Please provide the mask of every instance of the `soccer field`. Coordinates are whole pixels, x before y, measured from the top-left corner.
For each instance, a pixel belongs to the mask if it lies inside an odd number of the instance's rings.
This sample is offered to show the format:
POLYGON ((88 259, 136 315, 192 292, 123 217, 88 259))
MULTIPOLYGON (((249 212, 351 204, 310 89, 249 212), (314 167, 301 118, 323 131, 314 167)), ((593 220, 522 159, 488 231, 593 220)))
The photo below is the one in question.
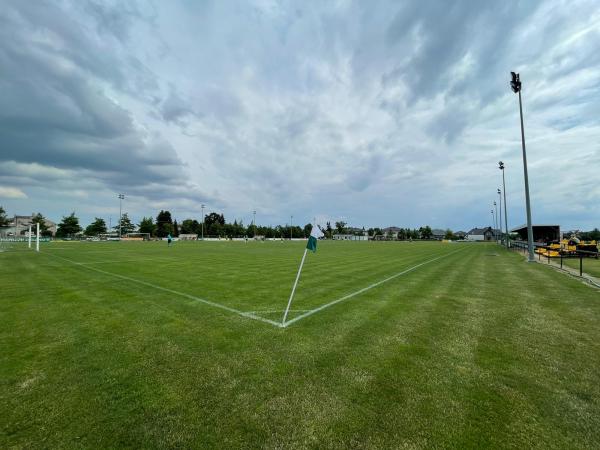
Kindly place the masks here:
POLYGON ((2 327, 0 448, 57 447, 310 448, 545 447, 600 447, 600 291, 542 265, 525 263, 521 256, 494 245, 391 242, 320 242, 316 255, 309 252, 286 327, 280 324, 305 244, 285 242, 178 242, 169 249, 164 242, 54 242, 43 244, 39 255, 15 243, 0 254, 0 314, 2 327))

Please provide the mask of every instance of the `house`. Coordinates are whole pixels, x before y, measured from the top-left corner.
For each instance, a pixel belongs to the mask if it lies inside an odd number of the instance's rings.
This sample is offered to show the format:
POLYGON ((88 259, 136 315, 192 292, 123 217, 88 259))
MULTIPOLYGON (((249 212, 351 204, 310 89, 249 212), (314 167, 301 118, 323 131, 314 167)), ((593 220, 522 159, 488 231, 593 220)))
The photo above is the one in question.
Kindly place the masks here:
MULTIPOLYGON (((10 236, 17 237, 23 237, 27 236, 28 231, 30 224, 32 227, 32 234, 35 234, 35 224, 32 223, 34 215, 24 216, 17 215, 9 218, 10 220, 6 227, 2 227, 0 231, 0 235, 4 237, 10 236)), ((57 230, 56 223, 45 218, 44 222, 47 227, 49 232, 54 236, 57 230)))
POLYGON ((463 231, 458 231, 452 234, 456 237, 460 239, 465 239, 467 235, 467 233, 463 231))
POLYGON ((474 228, 469 231, 466 236, 466 240, 475 241, 490 241, 494 240, 494 230, 490 226, 485 228, 474 228))
POLYGON ((438 229, 432 229, 432 238, 435 239, 440 240, 444 239, 446 234, 446 230, 438 229))

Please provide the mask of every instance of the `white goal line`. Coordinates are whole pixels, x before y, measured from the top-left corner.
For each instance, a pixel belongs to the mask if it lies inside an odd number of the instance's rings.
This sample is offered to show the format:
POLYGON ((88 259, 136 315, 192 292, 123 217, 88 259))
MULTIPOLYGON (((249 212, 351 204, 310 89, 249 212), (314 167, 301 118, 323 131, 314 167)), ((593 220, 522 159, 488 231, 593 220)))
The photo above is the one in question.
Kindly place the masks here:
POLYGON ((412 271, 422 266, 435 261, 451 255, 465 249, 465 247, 423 262, 411 267, 361 289, 313 309, 306 312, 282 324, 284 328, 298 321, 332 306, 339 303, 352 298, 367 291, 412 271))
POLYGON ((86 269, 125 280, 142 285, 173 294, 178 296, 196 301, 217 308, 236 314, 243 317, 271 324, 279 328, 283 327, 282 323, 278 322, 256 315, 251 312, 245 312, 214 302, 191 295, 160 286, 123 275, 117 274, 103 270, 56 255, 50 255, 86 269))
MULTIPOLYGON (((252 311, 246 312, 189 294, 181 292, 123 275, 110 272, 79 262, 57 255, 47 252, 40 252, 95 272, 121 279, 135 283, 195 301, 236 314, 242 317, 270 324, 278 328, 285 328, 292 324, 334 305, 354 297, 425 265, 456 253, 465 249, 466 247, 461 248, 461 249, 430 259, 395 274, 361 289, 313 309, 309 310, 295 310, 295 312, 304 312, 296 317, 283 323, 279 321, 270 320, 254 313, 269 313, 272 311, 252 311)), ((272 310, 275 312, 282 312, 278 311, 272 310)))

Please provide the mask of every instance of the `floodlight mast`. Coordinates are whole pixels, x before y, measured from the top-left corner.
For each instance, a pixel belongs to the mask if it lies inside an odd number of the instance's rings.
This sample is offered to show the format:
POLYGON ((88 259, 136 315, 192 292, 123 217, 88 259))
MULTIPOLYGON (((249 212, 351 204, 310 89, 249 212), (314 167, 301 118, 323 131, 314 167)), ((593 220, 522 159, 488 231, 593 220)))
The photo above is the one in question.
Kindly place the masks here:
POLYGON ((204 211, 205 205, 201 203, 202 222, 201 231, 201 240, 204 240, 204 224, 205 220, 204 211))
POLYGON ((519 74, 511 71, 512 80, 511 78, 511 88, 514 93, 518 93, 519 99, 520 122, 521 126, 522 150, 524 173, 525 192, 526 200, 527 229, 528 239, 528 262, 534 262, 533 233, 532 229, 531 212, 529 189, 528 174, 525 139, 524 134, 524 129, 522 105, 521 91, 522 87, 519 74))
POLYGON ((498 212, 497 205, 496 201, 493 202, 495 213, 495 226, 494 233, 496 241, 498 241, 498 237, 497 232, 499 227, 498 226, 498 212))
POLYGON ((502 206, 501 189, 499 188, 498 187, 497 192, 499 196, 499 213, 498 224, 498 228, 500 232, 500 244, 502 244, 502 206))
POLYGON ((253 210, 253 225, 254 233, 253 238, 256 238, 256 210, 253 210))
POLYGON ((120 206, 119 223, 119 240, 121 239, 122 235, 122 201, 125 197, 124 194, 118 194, 119 202, 120 206))
POLYGON ((503 162, 499 160, 499 168, 502 172, 503 186, 504 208, 505 229, 506 237, 506 244, 507 250, 510 246, 509 242, 509 238, 507 220, 507 211, 506 196, 505 179, 505 175, 504 171, 505 167, 503 162))
POLYGON ((290 218, 290 241, 292 241, 292 233, 293 227, 292 223, 293 219, 293 215, 291 215, 290 218))
POLYGON ((492 228, 494 239, 496 238, 496 233, 494 229, 494 224, 495 220, 494 211, 495 210, 491 209, 492 223, 492 228))

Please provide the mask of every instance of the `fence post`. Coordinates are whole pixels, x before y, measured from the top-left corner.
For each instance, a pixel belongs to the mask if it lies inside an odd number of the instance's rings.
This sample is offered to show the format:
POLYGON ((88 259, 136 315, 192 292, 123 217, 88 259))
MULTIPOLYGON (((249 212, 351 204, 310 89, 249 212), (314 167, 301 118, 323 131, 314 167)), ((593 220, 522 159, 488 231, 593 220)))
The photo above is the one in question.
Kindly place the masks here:
POLYGON ((560 267, 562 270, 563 266, 563 255, 561 251, 560 256, 560 267))
POLYGON ((578 255, 580 256, 580 276, 582 276, 582 263, 583 259, 582 254, 578 255))
POLYGON ((547 248, 547 261, 549 265, 550 263, 550 250, 551 249, 547 248))

